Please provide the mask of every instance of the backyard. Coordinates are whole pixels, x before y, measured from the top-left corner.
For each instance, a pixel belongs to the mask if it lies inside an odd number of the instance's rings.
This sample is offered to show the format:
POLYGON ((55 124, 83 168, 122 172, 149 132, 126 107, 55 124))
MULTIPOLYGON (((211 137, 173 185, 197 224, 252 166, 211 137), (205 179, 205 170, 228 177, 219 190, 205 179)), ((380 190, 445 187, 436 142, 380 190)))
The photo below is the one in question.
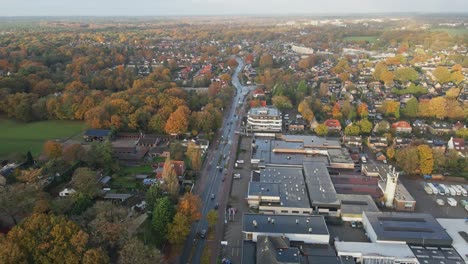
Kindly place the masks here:
POLYGON ((11 153, 26 153, 29 149, 35 157, 36 156, 41 153, 44 142, 51 139, 63 139, 73 137, 78 135, 86 128, 85 123, 76 121, 43 121, 26 123, 0 118, 0 157, 6 156, 11 153))

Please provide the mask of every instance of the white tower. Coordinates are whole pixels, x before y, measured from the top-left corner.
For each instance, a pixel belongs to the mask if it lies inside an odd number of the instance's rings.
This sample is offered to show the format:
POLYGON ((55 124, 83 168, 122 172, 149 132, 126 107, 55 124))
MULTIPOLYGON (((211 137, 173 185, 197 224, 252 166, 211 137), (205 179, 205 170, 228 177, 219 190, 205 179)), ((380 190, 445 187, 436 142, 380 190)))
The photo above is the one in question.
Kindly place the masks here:
POLYGON ((386 185, 384 196, 385 200, 385 204, 387 208, 392 208, 396 190, 399 173, 395 173, 395 168, 392 169, 390 166, 390 170, 387 174, 386 185))

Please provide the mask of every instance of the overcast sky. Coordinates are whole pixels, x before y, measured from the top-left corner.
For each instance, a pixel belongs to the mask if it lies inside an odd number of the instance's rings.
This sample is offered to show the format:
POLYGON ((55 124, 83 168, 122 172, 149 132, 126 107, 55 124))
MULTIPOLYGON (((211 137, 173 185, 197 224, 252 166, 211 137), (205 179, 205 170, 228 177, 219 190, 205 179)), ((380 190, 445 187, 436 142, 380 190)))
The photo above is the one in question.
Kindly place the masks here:
POLYGON ((107 16, 123 15, 128 16, 153 16, 176 15, 188 15, 263 14, 327 14, 401 12, 428 12, 432 13, 447 12, 468 13, 468 0, 132 0, 29 0, 0 0, 0 16, 107 16))

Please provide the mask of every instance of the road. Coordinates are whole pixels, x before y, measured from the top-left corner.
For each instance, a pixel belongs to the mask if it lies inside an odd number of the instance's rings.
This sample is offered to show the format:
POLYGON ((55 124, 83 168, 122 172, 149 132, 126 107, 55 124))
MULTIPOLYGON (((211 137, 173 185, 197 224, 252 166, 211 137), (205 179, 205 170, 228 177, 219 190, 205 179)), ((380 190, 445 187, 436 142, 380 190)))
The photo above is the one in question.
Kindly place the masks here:
MULTIPOLYGON (((214 141, 211 145, 201 173, 201 178, 194 189, 194 193, 199 195, 202 201, 202 215, 201 220, 193 224, 189 235, 184 245, 183 251, 180 256, 179 263, 191 263, 195 264, 199 263, 206 243, 221 243, 216 239, 213 241, 208 241, 197 237, 197 232, 204 230, 208 230, 208 224, 206 220, 206 214, 219 203, 219 217, 222 222, 224 218, 224 214, 229 194, 229 185, 232 179, 231 170, 228 170, 230 164, 232 164, 235 157, 230 155, 235 152, 238 143, 234 140, 235 132, 240 126, 241 118, 235 113, 240 103, 245 104, 245 100, 250 87, 244 86, 239 82, 238 75, 244 65, 243 60, 237 59, 239 64, 232 77, 232 83, 236 89, 236 94, 234 97, 230 108, 226 110, 223 121, 223 125, 214 141), (191 261, 189 262, 191 251, 195 244, 195 249, 191 261)), ((217 254, 217 252, 212 252, 212 254, 217 254)))

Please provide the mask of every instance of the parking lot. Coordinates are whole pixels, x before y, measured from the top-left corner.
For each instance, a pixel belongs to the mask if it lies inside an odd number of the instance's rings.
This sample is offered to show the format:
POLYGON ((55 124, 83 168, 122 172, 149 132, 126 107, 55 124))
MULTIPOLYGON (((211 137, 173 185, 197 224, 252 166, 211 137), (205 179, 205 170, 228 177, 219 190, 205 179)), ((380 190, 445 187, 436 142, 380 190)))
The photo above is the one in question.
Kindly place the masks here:
MULTIPOLYGON (((427 194, 424 190, 423 184, 425 181, 421 179, 419 180, 412 179, 408 179, 404 177, 399 178, 416 201, 416 208, 415 212, 422 213, 428 213, 432 214, 436 218, 464 218, 468 217, 468 212, 460 205, 460 200, 467 200, 468 197, 459 195, 458 196, 444 195, 427 194), (457 206, 451 206, 447 204, 447 200, 448 196, 453 198, 458 202, 457 206), (436 203, 436 199, 444 199, 445 205, 441 206, 436 203)), ((447 180, 445 181, 433 181, 433 183, 442 183, 446 185, 459 184, 461 183, 457 182, 452 182, 447 180)))
MULTIPOLYGON (((236 212, 235 216, 226 217, 229 219, 226 224, 223 240, 228 242, 228 246, 223 246, 222 251, 222 257, 225 257, 229 259, 234 263, 241 263, 242 245, 243 236, 242 233, 242 214, 249 212, 249 208, 245 198, 247 194, 248 186, 250 179, 251 172, 250 165, 250 156, 251 138, 243 136, 241 139, 241 143, 238 154, 238 160, 244 160, 244 164, 238 164, 238 167, 233 170, 233 174, 240 174, 240 179, 234 179, 230 195, 228 202, 228 206, 235 208, 236 212)), ((228 175, 229 177, 233 177, 233 175, 228 175)))

